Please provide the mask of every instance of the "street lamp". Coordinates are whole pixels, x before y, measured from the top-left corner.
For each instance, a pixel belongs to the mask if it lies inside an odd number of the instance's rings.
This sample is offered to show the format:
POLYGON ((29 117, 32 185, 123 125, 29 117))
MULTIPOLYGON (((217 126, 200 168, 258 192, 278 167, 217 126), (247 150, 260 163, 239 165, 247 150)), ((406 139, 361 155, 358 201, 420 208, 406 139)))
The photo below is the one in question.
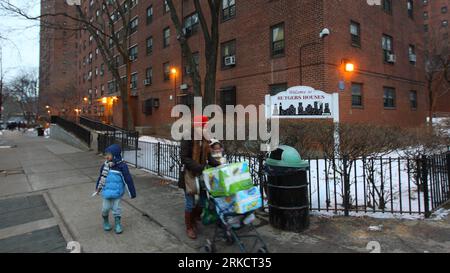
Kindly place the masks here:
POLYGON ((355 68, 355 64, 350 61, 346 59, 345 58, 342 62, 344 66, 344 71, 347 72, 354 72, 355 68))
POLYGON ((177 104, 176 95, 177 95, 176 92, 176 88, 177 74, 178 72, 176 68, 171 68, 170 73, 171 71, 171 73, 174 77, 174 99, 175 105, 177 104))

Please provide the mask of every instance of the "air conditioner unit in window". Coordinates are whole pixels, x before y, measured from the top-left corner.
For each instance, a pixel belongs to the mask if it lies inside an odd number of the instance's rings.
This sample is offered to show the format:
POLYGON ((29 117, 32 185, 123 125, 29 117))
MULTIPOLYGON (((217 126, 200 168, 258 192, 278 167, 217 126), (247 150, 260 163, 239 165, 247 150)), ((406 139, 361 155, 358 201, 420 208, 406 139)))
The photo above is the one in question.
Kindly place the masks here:
POLYGON ((235 65, 236 61, 236 60, 235 56, 227 56, 229 57, 225 57, 225 66, 231 66, 235 65))
POLYGON ((147 86, 152 84, 152 83, 151 79, 145 79, 144 81, 144 85, 147 86))
POLYGON ((389 53, 387 53, 386 57, 386 61, 390 63, 395 63, 396 61, 396 59, 395 54, 389 53))
POLYGON ((133 55, 130 55, 129 58, 130 61, 133 61, 137 59, 137 56, 133 55))
POLYGON ((409 57, 409 61, 412 62, 416 62, 417 60, 417 55, 415 54, 410 54, 409 57))
POLYGON ((180 87, 181 90, 187 90, 188 89, 188 85, 186 84, 181 84, 180 87))

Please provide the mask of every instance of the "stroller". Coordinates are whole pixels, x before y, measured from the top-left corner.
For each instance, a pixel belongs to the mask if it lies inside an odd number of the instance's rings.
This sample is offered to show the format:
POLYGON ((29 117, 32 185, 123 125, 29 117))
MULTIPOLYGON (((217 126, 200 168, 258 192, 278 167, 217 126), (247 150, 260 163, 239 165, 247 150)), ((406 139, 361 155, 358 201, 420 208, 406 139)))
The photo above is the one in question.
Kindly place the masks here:
POLYGON ((268 249, 267 246, 252 223, 255 217, 254 213, 256 210, 249 211, 244 214, 238 214, 227 209, 219 202, 220 198, 213 197, 210 193, 208 187, 204 187, 206 188, 208 207, 215 210, 218 215, 213 236, 211 239, 207 239, 204 249, 207 253, 212 253, 216 252, 216 242, 221 240, 230 246, 236 243, 242 253, 248 253, 256 248, 257 244, 260 243, 260 247, 255 251, 258 253, 268 253, 268 249), (253 246, 248 249, 242 239, 249 239, 253 241, 253 246))

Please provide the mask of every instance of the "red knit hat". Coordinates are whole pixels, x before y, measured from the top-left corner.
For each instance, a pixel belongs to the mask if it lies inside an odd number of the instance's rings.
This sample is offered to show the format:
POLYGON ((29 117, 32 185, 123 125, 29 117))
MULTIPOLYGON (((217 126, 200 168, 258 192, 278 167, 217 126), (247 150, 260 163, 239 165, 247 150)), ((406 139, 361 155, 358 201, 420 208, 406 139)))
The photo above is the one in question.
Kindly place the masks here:
POLYGON ((193 121, 193 126, 196 127, 205 127, 205 126, 208 122, 208 117, 203 115, 198 115, 200 116, 194 116, 193 121))

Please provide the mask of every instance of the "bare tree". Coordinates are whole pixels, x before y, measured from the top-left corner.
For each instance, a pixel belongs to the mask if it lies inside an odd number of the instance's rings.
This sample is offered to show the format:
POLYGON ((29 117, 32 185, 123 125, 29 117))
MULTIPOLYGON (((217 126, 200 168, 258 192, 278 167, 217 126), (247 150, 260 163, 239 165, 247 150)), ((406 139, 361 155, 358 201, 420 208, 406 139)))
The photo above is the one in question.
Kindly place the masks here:
POLYGON ((35 72, 23 72, 17 76, 7 83, 5 87, 5 93, 10 101, 18 106, 24 118, 28 124, 32 124, 36 122, 37 114, 38 93, 37 92, 37 77, 35 72))
POLYGON ((428 96, 429 121, 432 125, 432 120, 435 110, 437 102, 444 96, 450 94, 450 49, 446 40, 442 40, 440 32, 431 28, 430 28, 428 37, 426 39, 426 58, 425 65, 426 85, 428 96))
POLYGON ((130 55, 130 36, 133 32, 134 28, 131 23, 132 17, 131 9, 137 4, 137 0, 102 0, 93 2, 99 13, 100 14, 93 14, 95 9, 84 10, 82 5, 75 6, 76 11, 76 15, 64 12, 59 12, 43 13, 37 16, 33 16, 29 14, 23 9, 13 4, 8 0, 0 0, 0 8, 13 14, 18 15, 30 20, 36 20, 46 27, 59 30, 76 31, 87 31, 95 42, 106 65, 111 73, 115 83, 119 90, 121 99, 120 100, 122 108, 123 126, 129 129, 134 128, 134 121, 132 111, 130 107, 131 87, 131 64, 133 60, 130 55), (63 17, 70 20, 71 24, 61 24, 56 20, 52 20, 57 17, 63 17), (121 62, 126 66, 125 76, 121 72, 121 62), (115 57, 120 56, 121 61, 115 57))
MULTIPOLYGON (((216 104, 216 94, 215 90, 216 84, 217 65, 219 37, 219 26, 220 12, 222 4, 222 0, 211 0, 205 1, 193 0, 196 14, 199 20, 203 35, 205 48, 206 71, 203 80, 204 84, 204 88, 202 93, 202 81, 188 40, 183 22, 181 22, 173 0, 166 0, 166 4, 169 6, 172 21, 176 27, 177 37, 183 54, 186 58, 190 69, 190 77, 192 81, 194 93, 195 96, 203 96, 205 105, 216 104), (208 21, 204 10, 206 6, 210 20, 208 21), (201 4, 206 2, 208 4, 201 4)), ((182 2, 181 0, 177 2, 182 2)))

